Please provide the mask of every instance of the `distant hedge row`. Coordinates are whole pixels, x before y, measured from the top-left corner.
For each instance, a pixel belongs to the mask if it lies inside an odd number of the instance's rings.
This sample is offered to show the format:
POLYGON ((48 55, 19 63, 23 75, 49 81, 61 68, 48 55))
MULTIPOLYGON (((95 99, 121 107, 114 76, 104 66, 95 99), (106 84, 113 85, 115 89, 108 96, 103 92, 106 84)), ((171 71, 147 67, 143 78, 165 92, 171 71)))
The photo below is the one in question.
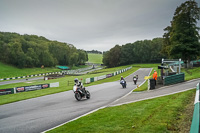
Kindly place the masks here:
POLYGON ((51 67, 57 65, 57 64, 62 65, 68 65, 70 66, 75 65, 82 64, 88 61, 88 56, 86 52, 87 51, 77 49, 71 44, 63 43, 55 41, 51 41, 43 37, 34 35, 22 35, 15 33, 4 32, 0 32, 0 61, 9 64, 16 66, 20 68, 31 67, 39 67, 43 65, 49 67, 51 67))

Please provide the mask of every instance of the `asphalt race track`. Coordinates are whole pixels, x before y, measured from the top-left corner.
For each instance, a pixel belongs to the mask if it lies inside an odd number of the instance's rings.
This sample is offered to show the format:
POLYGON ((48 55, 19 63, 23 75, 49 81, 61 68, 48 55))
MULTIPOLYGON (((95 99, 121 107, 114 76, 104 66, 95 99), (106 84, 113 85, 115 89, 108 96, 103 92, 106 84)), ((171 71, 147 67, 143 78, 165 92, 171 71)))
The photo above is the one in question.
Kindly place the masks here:
POLYGON ((148 76, 152 68, 142 68, 125 78, 127 82, 127 88, 123 89, 119 82, 120 81, 106 83, 92 86, 85 88, 90 91, 91 95, 91 99, 87 100, 77 101, 74 96, 73 91, 69 91, 40 97, 21 101, 0 106, 0 133, 36 133, 44 131, 66 122, 82 115, 96 109, 101 107, 106 106, 118 99, 127 94, 137 86, 133 84, 132 79, 133 75, 139 75, 139 79, 137 84, 141 84, 144 80, 144 76, 148 76))

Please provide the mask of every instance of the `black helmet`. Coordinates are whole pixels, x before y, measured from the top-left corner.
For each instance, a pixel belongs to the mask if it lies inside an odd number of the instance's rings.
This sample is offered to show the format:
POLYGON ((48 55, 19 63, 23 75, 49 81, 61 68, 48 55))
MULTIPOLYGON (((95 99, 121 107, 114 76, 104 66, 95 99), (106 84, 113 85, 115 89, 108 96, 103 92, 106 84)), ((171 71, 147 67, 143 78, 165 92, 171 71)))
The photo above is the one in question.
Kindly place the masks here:
POLYGON ((78 83, 78 78, 75 78, 74 82, 78 83))

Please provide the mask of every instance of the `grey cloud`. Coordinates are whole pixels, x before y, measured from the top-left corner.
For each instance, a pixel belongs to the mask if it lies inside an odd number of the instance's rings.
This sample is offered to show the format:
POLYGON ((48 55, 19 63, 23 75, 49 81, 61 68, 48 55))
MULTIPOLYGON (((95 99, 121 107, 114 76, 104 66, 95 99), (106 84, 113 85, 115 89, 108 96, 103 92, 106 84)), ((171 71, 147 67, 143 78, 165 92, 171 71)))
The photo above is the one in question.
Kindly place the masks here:
POLYGON ((175 10, 177 6, 186 1, 187 0, 116 0, 0 0, 0 31, 16 32, 22 34, 34 34, 45 37, 51 40, 55 40, 73 44, 77 48, 88 50, 96 49, 101 51, 108 50, 118 43, 120 45, 139 40, 150 39, 157 37, 161 37, 163 34, 163 29, 170 24, 175 10))

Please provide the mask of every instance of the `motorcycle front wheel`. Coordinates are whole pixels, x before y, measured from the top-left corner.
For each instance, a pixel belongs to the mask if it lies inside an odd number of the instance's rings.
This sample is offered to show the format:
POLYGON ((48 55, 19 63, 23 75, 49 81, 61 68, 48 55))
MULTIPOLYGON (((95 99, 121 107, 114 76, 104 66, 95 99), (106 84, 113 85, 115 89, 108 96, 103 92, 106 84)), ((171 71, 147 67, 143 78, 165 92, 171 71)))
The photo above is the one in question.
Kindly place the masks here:
POLYGON ((86 98, 89 99, 90 99, 90 95, 89 91, 86 90, 86 98))
POLYGON ((79 102, 82 98, 80 93, 75 93, 75 97, 79 102))

